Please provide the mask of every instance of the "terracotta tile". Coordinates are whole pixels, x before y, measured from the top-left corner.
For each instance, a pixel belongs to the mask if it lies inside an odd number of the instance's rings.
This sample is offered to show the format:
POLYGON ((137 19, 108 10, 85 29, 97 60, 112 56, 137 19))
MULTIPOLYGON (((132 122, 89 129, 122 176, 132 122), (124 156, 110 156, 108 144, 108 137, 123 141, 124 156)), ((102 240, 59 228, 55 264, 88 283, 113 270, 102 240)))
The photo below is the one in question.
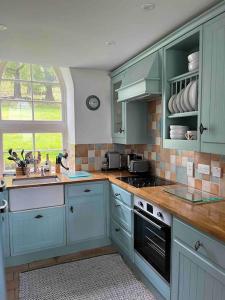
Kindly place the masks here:
POLYGON ((95 148, 95 144, 88 144, 88 150, 94 150, 95 148))
POLYGON ((88 155, 88 144, 78 144, 77 146, 76 144, 75 153, 76 157, 87 157, 88 155))
POLYGON ((200 153, 196 152, 195 155, 195 163, 198 164, 205 164, 210 165, 211 161, 211 154, 205 153, 200 153))
POLYGON ((154 101, 150 101, 152 102, 149 102, 148 108, 148 112, 151 113, 156 113, 156 102, 154 101))
POLYGON ((99 150, 95 150, 95 155, 96 157, 100 157, 101 155, 101 151, 99 150))
POLYGON ((210 181, 210 175, 204 174, 202 174, 202 179, 206 181, 210 181))
POLYGON ((219 184, 211 183, 211 193, 218 195, 219 193, 219 184))
POLYGON ((202 180, 198 179, 195 179, 195 188, 201 190, 202 190, 202 180))
POLYGON ((75 168, 76 170, 77 171, 81 171, 81 165, 80 164, 76 164, 75 168))
POLYGON ((204 180, 202 180, 202 190, 208 192, 212 191, 211 190, 211 182, 204 180))

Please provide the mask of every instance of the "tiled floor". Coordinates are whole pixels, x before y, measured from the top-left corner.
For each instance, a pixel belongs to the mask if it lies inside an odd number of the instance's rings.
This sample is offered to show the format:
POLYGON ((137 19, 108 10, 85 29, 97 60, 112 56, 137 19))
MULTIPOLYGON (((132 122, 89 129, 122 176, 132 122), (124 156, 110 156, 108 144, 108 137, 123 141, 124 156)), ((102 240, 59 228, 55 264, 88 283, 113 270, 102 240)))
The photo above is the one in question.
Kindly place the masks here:
POLYGON ((44 260, 34 262, 14 267, 7 268, 6 270, 7 286, 8 300, 18 300, 19 298, 19 273, 26 271, 59 264, 66 262, 69 262, 81 259, 93 257, 105 254, 113 253, 117 252, 115 248, 111 247, 104 247, 100 248, 88 250, 87 250, 76 253, 63 256, 56 257, 44 260))

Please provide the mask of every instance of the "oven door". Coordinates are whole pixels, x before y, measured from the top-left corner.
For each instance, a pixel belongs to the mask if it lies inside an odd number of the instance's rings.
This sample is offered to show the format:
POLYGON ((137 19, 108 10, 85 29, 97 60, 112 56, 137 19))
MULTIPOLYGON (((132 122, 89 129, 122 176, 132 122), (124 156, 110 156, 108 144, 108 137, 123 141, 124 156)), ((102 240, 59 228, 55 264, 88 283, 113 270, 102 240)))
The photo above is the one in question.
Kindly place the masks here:
POLYGON ((169 283, 170 279, 170 254, 171 232, 171 228, 167 225, 145 212, 137 207, 135 207, 134 212, 134 246, 135 250, 147 260, 169 283))

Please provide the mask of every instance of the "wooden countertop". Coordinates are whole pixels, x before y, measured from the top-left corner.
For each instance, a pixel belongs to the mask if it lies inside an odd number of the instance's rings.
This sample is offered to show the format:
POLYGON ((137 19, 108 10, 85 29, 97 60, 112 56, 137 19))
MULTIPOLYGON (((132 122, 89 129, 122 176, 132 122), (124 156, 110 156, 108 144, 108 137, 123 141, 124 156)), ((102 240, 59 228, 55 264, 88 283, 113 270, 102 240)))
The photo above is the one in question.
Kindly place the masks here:
MULTIPOLYGON (((121 172, 113 171, 111 172, 92 172, 92 176, 78 179, 70 179, 62 174, 56 174, 60 178, 60 182, 53 183, 39 184, 38 185, 47 185, 64 184, 79 183, 93 181, 97 181, 108 180, 131 193, 157 205, 165 209, 175 216, 192 225, 198 229, 213 236, 221 241, 225 242, 225 200, 220 202, 203 204, 193 204, 165 192, 163 186, 157 187, 136 188, 117 179, 115 177, 126 176, 130 173, 123 171, 121 172)), ((17 188, 24 188, 29 186, 14 186, 12 184, 13 177, 5 177, 6 185, 8 189, 17 188)), ((38 186, 37 185, 28 185, 30 186, 38 186)), ((178 183, 177 186, 181 186, 178 183)))

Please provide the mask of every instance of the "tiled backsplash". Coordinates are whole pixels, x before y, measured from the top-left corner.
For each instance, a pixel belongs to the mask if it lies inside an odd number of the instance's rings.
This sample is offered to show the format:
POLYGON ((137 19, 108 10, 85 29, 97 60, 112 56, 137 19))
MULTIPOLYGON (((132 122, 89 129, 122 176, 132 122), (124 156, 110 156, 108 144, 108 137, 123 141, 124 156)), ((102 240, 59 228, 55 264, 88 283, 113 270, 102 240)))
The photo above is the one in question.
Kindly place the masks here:
POLYGON ((125 145, 127 146, 116 144, 100 144, 76 145, 75 150, 75 160, 76 170, 87 170, 91 171, 100 170, 101 168, 103 158, 106 151, 113 150, 123 153, 128 153, 133 152, 143 154, 145 158, 151 160, 151 168, 152 172, 161 177, 182 183, 209 192, 225 196, 225 176, 223 176, 225 172, 225 156, 189 151, 184 151, 172 149, 163 149, 162 147, 161 128, 160 127, 162 114, 161 113, 161 100, 157 100, 149 102, 149 121, 148 126, 150 135, 149 140, 149 144, 143 145, 125 145), (199 163, 208 165, 212 167, 215 166, 222 167, 222 178, 218 178, 208 175, 199 174, 197 168, 199 163), (194 177, 187 177, 186 165, 188 161, 193 161, 195 169, 194 177))

